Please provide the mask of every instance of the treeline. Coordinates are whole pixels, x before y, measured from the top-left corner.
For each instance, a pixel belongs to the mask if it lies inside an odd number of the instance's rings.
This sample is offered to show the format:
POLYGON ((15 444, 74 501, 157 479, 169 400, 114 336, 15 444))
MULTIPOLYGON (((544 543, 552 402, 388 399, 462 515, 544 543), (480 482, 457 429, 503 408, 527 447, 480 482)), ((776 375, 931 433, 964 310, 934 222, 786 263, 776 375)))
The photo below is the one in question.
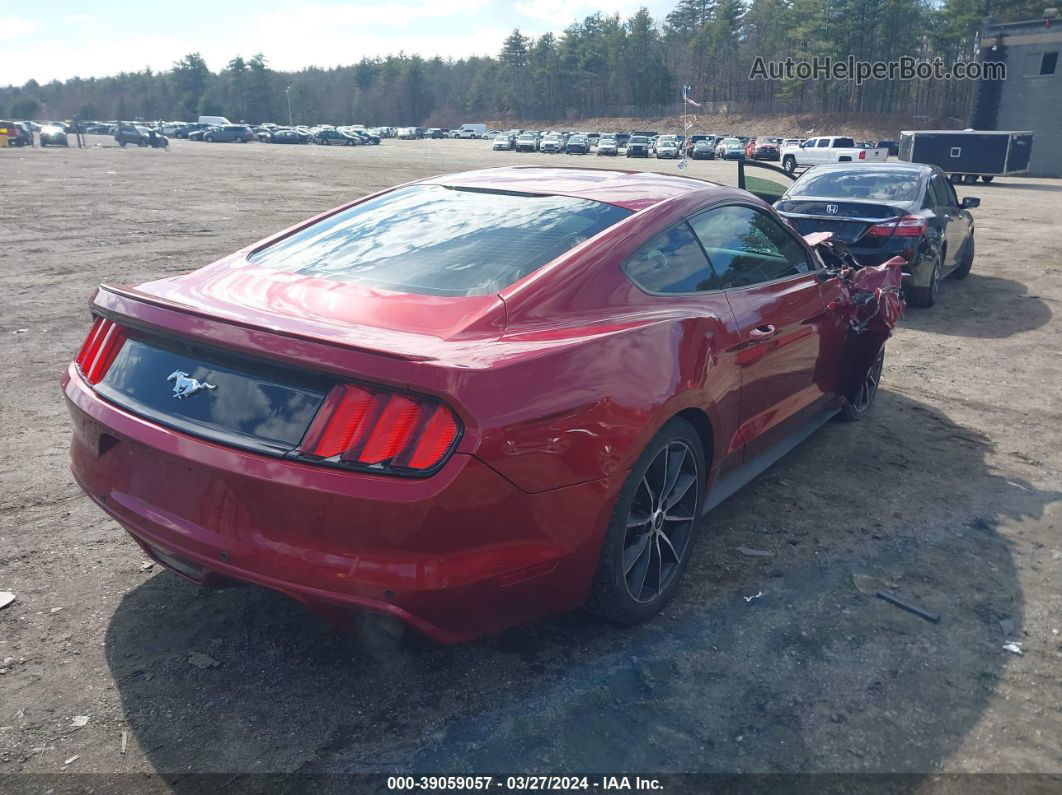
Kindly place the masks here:
POLYGON ((349 66, 288 72, 272 70, 263 54, 233 58, 219 73, 212 72, 198 53, 188 54, 164 73, 147 70, 111 76, 0 88, 0 116, 45 119, 192 119, 201 113, 250 122, 307 123, 449 126, 476 119, 557 120, 599 116, 658 116, 678 111, 681 85, 691 85, 691 96, 709 104, 707 111, 758 112, 863 112, 966 116, 970 83, 940 80, 855 82, 827 80, 749 80, 755 58, 809 60, 817 56, 891 62, 905 55, 951 62, 972 59, 976 33, 986 12, 1003 21, 1035 18, 1047 0, 681 0, 664 20, 655 20, 644 8, 629 18, 596 13, 556 34, 528 37, 515 30, 500 44, 497 56, 446 60, 409 55, 365 58, 349 66))

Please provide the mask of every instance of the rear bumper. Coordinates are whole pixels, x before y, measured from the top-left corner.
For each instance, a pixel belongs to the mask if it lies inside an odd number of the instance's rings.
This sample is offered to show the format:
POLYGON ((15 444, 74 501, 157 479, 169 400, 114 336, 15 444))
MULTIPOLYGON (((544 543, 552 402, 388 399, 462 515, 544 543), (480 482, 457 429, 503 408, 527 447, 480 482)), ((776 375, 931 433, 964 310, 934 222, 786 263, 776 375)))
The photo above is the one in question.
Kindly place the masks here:
POLYGON ((391 614, 441 642, 459 642, 539 617, 573 609, 585 601, 606 524, 623 477, 580 484, 532 495, 520 490, 472 455, 455 454, 434 477, 414 480, 335 470, 233 449, 151 423, 101 399, 71 367, 63 383, 74 427, 70 466, 80 487, 135 538, 155 560, 204 585, 234 579, 278 590, 332 619, 364 609, 391 614))

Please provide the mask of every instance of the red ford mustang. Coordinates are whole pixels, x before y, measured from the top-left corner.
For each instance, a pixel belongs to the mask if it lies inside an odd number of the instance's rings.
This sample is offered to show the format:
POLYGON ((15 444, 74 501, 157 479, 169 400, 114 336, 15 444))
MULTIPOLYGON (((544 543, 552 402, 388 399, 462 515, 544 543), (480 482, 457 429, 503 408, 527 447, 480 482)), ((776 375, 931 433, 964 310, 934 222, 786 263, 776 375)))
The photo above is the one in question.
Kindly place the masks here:
POLYGON ((339 622, 365 609, 394 615, 439 640, 453 642, 583 605, 616 622, 633 623, 655 615, 674 592, 690 556, 698 519, 838 411, 851 420, 865 415, 877 389, 885 339, 899 314, 899 261, 861 270, 828 242, 803 240, 767 204, 748 193, 684 177, 587 169, 505 168, 432 178, 358 199, 189 274, 128 288, 100 287, 91 303, 92 329, 62 381, 73 419, 72 468, 79 485, 157 561, 199 583, 250 582, 276 589, 339 622))

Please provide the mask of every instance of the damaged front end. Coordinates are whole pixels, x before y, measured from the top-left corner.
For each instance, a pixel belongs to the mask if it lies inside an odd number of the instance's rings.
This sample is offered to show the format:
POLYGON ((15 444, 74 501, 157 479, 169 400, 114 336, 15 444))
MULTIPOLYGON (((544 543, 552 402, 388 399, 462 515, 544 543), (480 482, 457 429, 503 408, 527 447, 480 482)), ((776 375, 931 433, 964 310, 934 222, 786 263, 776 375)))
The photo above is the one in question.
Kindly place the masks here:
POLYGON ((849 299, 846 303, 850 314, 840 384, 841 394, 851 403, 857 406, 868 397, 868 390, 876 387, 876 380, 881 368, 885 343, 907 309, 902 287, 904 258, 895 257, 877 266, 862 266, 852 255, 843 241, 833 239, 830 233, 814 233, 804 238, 817 252, 827 267, 823 272, 825 278, 838 277, 846 284, 849 299))

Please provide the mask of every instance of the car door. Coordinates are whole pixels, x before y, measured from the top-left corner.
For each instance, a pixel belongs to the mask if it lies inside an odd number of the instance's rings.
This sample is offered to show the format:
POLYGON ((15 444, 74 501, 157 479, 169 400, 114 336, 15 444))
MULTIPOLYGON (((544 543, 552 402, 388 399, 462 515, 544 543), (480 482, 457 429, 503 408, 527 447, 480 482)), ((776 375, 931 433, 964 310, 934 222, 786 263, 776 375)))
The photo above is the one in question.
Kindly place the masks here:
POLYGON ((957 227, 951 222, 958 215, 958 207, 949 208, 949 197, 942 181, 934 173, 927 181, 923 208, 929 211, 927 235, 932 241, 934 249, 944 249, 945 253, 942 269, 946 273, 955 261, 954 240, 957 227))
POLYGON ((942 172, 934 172, 930 179, 938 204, 937 210, 942 219, 944 226, 943 238, 947 246, 944 268, 945 274, 957 266, 960 261, 962 250, 972 226, 969 214, 962 210, 952 185, 942 172))
POLYGON ((711 264, 714 276, 711 286, 724 291, 734 313, 740 334, 735 360, 741 375, 739 425, 746 463, 793 436, 822 413, 835 396, 844 334, 819 279, 817 261, 798 237, 766 209, 746 204, 730 204, 711 208, 691 218, 690 223, 711 264))
POLYGON ((658 298, 662 305, 690 309, 697 318, 695 327, 688 332, 702 349, 703 363, 703 382, 699 385, 706 407, 712 418, 716 447, 712 466, 719 478, 741 465, 743 458, 743 441, 738 437, 741 382, 734 361, 739 354, 740 333, 735 316, 725 292, 715 286, 715 275, 704 251, 688 223, 684 220, 653 237, 624 264, 623 269, 627 276, 643 290, 658 298))

